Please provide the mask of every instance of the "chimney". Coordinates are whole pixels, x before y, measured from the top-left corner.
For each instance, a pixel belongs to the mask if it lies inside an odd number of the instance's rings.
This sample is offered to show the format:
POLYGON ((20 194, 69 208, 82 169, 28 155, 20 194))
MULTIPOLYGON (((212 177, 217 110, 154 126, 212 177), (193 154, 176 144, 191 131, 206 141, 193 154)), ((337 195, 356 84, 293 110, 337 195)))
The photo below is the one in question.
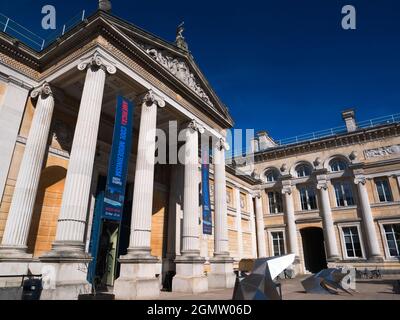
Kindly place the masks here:
POLYGON ((258 131, 257 134, 259 141, 259 150, 263 150, 277 146, 273 139, 269 136, 267 131, 258 131))
POLYGON ((111 5, 111 1, 107 0, 99 0, 98 10, 102 10, 106 12, 110 12, 112 7, 111 5))
POLYGON ((356 130, 357 130, 357 125, 355 119, 355 113, 354 109, 347 109, 342 112, 342 117, 345 122, 347 130, 347 132, 352 132, 356 130))
POLYGON ((250 140, 250 153, 252 154, 259 151, 259 142, 257 138, 255 137, 250 140))

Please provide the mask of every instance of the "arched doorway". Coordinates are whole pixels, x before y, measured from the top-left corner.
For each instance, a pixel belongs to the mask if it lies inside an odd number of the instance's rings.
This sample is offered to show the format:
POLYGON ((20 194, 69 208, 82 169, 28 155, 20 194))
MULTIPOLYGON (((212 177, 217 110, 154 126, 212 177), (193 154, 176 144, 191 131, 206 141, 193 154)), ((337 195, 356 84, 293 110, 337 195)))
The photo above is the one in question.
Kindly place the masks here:
POLYGON ((310 227, 299 230, 301 231, 305 268, 308 272, 316 273, 323 269, 327 268, 327 264, 324 245, 324 241, 323 232, 321 228, 315 227, 310 227))

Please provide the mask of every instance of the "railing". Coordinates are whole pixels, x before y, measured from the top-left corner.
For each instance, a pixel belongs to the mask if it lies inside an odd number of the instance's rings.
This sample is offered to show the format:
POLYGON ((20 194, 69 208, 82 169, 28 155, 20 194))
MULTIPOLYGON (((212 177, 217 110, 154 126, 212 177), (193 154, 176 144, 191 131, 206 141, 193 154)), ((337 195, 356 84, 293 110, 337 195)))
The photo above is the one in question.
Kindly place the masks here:
POLYGON ((62 36, 67 32, 72 29, 81 22, 85 20, 85 10, 83 10, 76 15, 67 22, 57 29, 46 38, 42 38, 16 22, 8 17, 0 13, 0 31, 1 31, 17 39, 26 45, 37 51, 41 51, 48 46, 58 38, 62 36))
POLYGON ((5 33, 19 40, 30 47, 38 51, 43 50, 45 43, 45 39, 42 38, 16 22, 15 21, 0 13, 0 30, 5 33))
MULTIPOLYGON (((322 138, 336 135, 348 132, 346 126, 342 126, 319 131, 309 133, 275 141, 277 145, 282 146, 306 141, 310 141, 322 138)), ((378 126, 379 125, 389 124, 393 123, 400 122, 400 113, 391 115, 387 116, 384 116, 368 120, 359 122, 357 124, 357 129, 364 129, 378 126)))
MULTIPOLYGON (((279 140, 275 140, 276 146, 285 146, 302 142, 311 141, 341 134, 346 133, 347 129, 345 125, 337 127, 309 133, 279 140)), ((357 129, 363 129, 372 128, 381 125, 396 123, 400 123, 400 113, 392 114, 393 115, 384 116, 368 120, 357 122, 357 129)), ((239 156, 243 156, 245 154, 242 152, 233 150, 233 155, 231 151, 226 157, 227 159, 231 159, 239 156)), ((247 154, 249 154, 250 150, 247 150, 247 154)))

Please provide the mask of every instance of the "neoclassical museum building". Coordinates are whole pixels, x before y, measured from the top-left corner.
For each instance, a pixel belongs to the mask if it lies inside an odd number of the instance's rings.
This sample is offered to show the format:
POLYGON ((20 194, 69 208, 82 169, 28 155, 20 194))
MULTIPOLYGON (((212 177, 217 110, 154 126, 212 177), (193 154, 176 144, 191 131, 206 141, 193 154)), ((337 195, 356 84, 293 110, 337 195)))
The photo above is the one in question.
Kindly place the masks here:
POLYGON ((0 36, 0 288, 11 288, 21 282, 21 274, 42 275, 44 283, 41 299, 75 299, 81 294, 90 292, 92 282, 114 293, 117 299, 155 298, 166 287, 173 291, 199 293, 215 288, 233 288, 240 259, 276 256, 295 252, 294 274, 314 273, 329 266, 350 266, 359 269, 380 269, 382 273, 400 272, 400 117, 396 115, 367 125, 356 122, 354 110, 348 109, 342 113, 344 129, 286 143, 274 141, 266 132, 259 132, 251 143, 251 153, 225 162, 227 132, 234 124, 227 108, 218 97, 194 61, 179 26, 175 43, 169 43, 111 14, 105 0, 100 2, 100 9, 40 51, 36 51, 3 31, 0 36), (117 222, 99 217, 104 199, 116 114, 115 108, 118 95, 134 102, 132 146, 128 163, 122 218, 117 222), (204 233, 202 159, 205 153, 212 155, 209 176, 212 219, 211 234, 204 233), (182 151, 184 161, 160 163, 149 158, 159 156, 155 146, 157 129, 165 132, 168 161, 182 151), (179 139, 171 128, 171 121, 183 133, 179 139), (209 143, 209 149, 200 148, 204 136, 209 143))

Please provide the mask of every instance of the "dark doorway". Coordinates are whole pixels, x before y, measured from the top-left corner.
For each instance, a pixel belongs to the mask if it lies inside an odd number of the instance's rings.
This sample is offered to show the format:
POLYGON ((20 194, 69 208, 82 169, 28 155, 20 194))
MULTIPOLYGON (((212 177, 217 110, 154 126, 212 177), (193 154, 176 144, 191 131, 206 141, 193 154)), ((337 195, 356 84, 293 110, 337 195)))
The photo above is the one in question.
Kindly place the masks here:
POLYGON ((324 245, 324 240, 323 233, 321 228, 313 227, 305 228, 301 230, 303 248, 305 265, 305 269, 312 273, 316 273, 323 269, 327 268, 327 264, 324 245))

